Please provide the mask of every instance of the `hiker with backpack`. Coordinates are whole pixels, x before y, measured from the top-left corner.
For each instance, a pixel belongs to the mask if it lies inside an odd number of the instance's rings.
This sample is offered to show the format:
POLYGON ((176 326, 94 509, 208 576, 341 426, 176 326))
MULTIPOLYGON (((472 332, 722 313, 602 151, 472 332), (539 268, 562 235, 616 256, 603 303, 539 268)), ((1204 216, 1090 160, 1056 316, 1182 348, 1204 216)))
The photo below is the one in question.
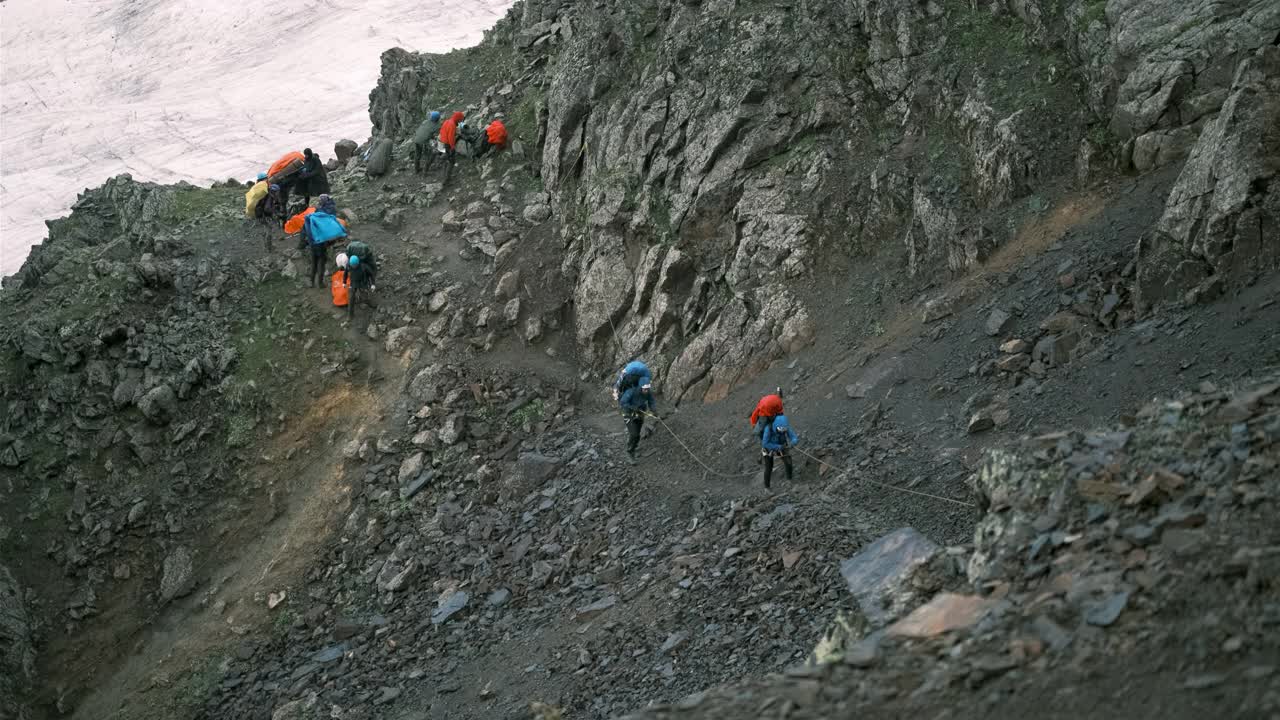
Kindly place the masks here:
POLYGON ((278 229, 283 227, 286 215, 285 200, 279 184, 271 184, 265 197, 260 201, 255 209, 255 218, 260 222, 264 229, 264 241, 266 250, 269 254, 272 250, 272 241, 278 229))
POLYGON ((414 136, 414 161, 415 173, 428 173, 435 160, 436 151, 433 145, 433 139, 438 135, 441 124, 441 115, 439 111, 433 110, 417 129, 414 136))
POLYGON ((459 124, 463 122, 465 115, 460 111, 456 111, 441 126, 438 138, 444 150, 446 165, 446 174, 444 182, 448 182, 456 162, 456 145, 459 138, 459 124))
POLYGON ((346 262, 343 268, 343 283, 349 290, 347 301, 348 319, 353 319, 358 299, 372 306, 370 293, 376 289, 377 261, 372 249, 365 243, 357 240, 351 240, 345 250, 346 262))
POLYGON ((496 118, 484 127, 478 135, 478 146, 472 153, 472 158, 479 158, 488 153, 491 148, 504 148, 507 142, 507 132, 504 124, 500 118, 496 118))
POLYGON ((781 459, 784 465, 787 480, 793 480, 793 465, 790 453, 790 448, 798 443, 799 438, 791 428, 787 417, 783 414, 778 414, 763 426, 760 439, 764 472, 764 485, 766 489, 770 488, 772 471, 776 459, 781 459))
POLYGON ((653 394, 651 374, 646 364, 637 360, 626 364, 614 385, 613 396, 617 401, 628 432, 627 454, 630 462, 635 463, 635 455, 641 435, 645 416, 656 413, 656 402, 653 394))
POLYGON ((324 166, 319 157, 309 148, 305 148, 303 152, 304 161, 302 167, 297 173, 297 189, 304 195, 304 206, 309 205, 312 197, 330 193, 330 187, 324 166))
POLYGON ((334 215, 317 210, 305 216, 300 241, 300 249, 309 247, 311 255, 310 288, 323 287, 328 248, 333 242, 347 236, 346 228, 334 215))

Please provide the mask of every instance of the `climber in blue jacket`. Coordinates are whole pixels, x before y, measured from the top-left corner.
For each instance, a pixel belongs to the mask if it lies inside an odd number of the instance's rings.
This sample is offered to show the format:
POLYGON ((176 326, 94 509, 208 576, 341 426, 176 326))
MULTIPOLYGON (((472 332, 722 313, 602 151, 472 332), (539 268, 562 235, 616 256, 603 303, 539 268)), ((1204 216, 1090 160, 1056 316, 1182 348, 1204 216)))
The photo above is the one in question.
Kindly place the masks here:
POLYGON ((645 415, 656 412, 656 403, 653 393, 651 373, 641 361, 634 361, 625 367, 614 386, 614 395, 621 411, 628 431, 627 453, 631 462, 635 463, 635 455, 642 429, 645 415))
POLYGON ((788 418, 784 415, 776 415, 764 429, 761 435, 761 444, 764 468, 764 487, 769 489, 775 458, 781 458, 783 462, 787 479, 791 480, 793 476, 793 465, 789 451, 791 447, 797 444, 799 439, 795 432, 791 429, 788 418))

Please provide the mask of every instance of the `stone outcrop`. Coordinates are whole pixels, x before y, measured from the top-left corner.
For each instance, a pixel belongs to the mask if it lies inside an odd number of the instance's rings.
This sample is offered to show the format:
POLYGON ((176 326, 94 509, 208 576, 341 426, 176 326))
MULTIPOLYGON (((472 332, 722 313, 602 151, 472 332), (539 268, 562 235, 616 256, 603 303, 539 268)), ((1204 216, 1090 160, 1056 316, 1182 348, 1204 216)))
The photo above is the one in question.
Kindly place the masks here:
MULTIPOLYGON (((1265 0, 1177 3, 1158 0, 962 3, 820 1, 800 7, 731 2, 587 3, 529 0, 489 31, 484 46, 513 68, 514 83, 493 85, 479 101, 481 115, 503 108, 526 120, 550 203, 526 211, 526 222, 556 222, 565 247, 561 270, 576 283, 574 322, 582 359, 602 369, 641 354, 670 380, 664 390, 678 399, 714 399, 724 384, 748 378, 803 342, 808 303, 791 292, 834 257, 856 264, 904 250, 908 277, 919 287, 983 263, 1010 235, 1009 224, 989 221, 1082 161, 1086 174, 1103 155, 1140 171, 1182 161, 1207 127, 1265 123, 1266 101, 1228 100, 1234 68, 1280 32, 1280 9, 1265 0), (1234 120, 1215 120, 1224 102, 1234 120), (779 323, 769 312, 787 313, 794 323, 779 323)), ((382 80, 370 97, 375 134, 404 138, 421 112, 432 69, 430 57, 393 50, 384 55, 382 80)), ((1175 195, 1165 233, 1184 246, 1193 211, 1175 195)), ((1201 166, 1221 164, 1207 148, 1197 153, 1201 166)))
POLYGON ((16 720, 25 720, 30 717, 23 701, 23 694, 32 682, 35 658, 31 634, 32 630, 21 589, 7 568, 0 564, 0 711, 4 717, 16 720))
POLYGON ((1138 245, 1137 301, 1144 307, 1179 298, 1202 283, 1201 291, 1210 299, 1220 293, 1224 284, 1242 284, 1280 265, 1280 111, 1280 47, 1271 45, 1242 61, 1220 113, 1206 125, 1169 197, 1162 218, 1138 245))

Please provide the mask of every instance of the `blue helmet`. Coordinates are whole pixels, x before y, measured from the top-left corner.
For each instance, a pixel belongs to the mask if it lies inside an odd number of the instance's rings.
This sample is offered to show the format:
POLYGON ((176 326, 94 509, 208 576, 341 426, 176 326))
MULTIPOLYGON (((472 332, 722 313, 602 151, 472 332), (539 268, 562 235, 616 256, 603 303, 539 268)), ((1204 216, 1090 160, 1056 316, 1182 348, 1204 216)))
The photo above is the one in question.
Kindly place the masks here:
POLYGON ((355 255, 350 255, 348 261, 350 267, 355 267, 359 266, 360 262, 360 258, 355 255))
POLYGON ((439 111, 431 111, 430 116, 431 121, 436 122, 440 120, 441 115, 439 111))
POLYGON ((259 172, 257 176, 257 180, 262 181, 262 180, 266 180, 268 178, 268 174, 265 172, 259 172))

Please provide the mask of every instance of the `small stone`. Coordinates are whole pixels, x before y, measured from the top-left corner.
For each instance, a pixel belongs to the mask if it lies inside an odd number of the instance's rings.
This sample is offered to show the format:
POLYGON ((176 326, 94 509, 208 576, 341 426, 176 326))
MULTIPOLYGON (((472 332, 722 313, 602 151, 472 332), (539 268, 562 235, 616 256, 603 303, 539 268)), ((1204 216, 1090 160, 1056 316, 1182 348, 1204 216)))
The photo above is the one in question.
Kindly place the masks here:
POLYGON ((861 399, 867 397, 869 388, 865 384, 856 383, 844 386, 846 395, 849 399, 861 399))
POLYGON ((1199 690, 1211 688, 1221 684, 1226 681, 1226 676, 1219 674, 1204 674, 1187 678, 1183 683, 1183 688, 1191 690, 1199 690))
POLYGON ((669 654, 684 644, 688 638, 688 633, 682 632, 677 633, 672 633, 661 646, 659 651, 663 654, 669 654))
POLYGON ((1161 538, 1161 546, 1166 550, 1174 554, 1183 556, 1195 554, 1203 545, 1205 538, 1204 532, 1200 530, 1177 527, 1166 527, 1162 533, 1161 538))
POLYGON ((501 607, 507 604, 511 597, 511 591, 505 588, 500 588, 490 593, 485 602, 492 607, 501 607))
POLYGON ((995 426, 995 421, 991 413, 987 408, 979 411, 972 416, 967 427, 968 433, 975 434, 989 430, 995 426))
POLYGON ((394 700, 400 696, 402 692, 401 688, 382 687, 379 697, 374 701, 376 705, 384 705, 394 700))
POLYGON ((398 480, 399 484, 404 485, 409 481, 416 479, 422 471, 424 463, 425 456, 423 452, 418 452, 403 461, 398 472, 398 480))
POLYGON ((609 596, 590 604, 576 608, 576 620, 581 621, 590 619, 614 607, 618 602, 618 596, 609 596))
POLYGON ((187 595, 195 588, 193 560, 190 551, 183 547, 179 546, 169 553, 163 561, 162 576, 160 590, 161 598, 167 602, 187 595))
POLYGON ((1010 319, 1010 314, 998 308, 992 310, 985 323, 985 328, 987 335, 994 337, 1002 333, 1010 319))
POLYGON ((1123 533, 1123 537, 1134 545, 1141 547, 1148 545, 1154 539, 1155 531, 1151 526, 1144 524, 1136 524, 1125 529, 1123 533))
POLYGON ((954 302, 951 297, 944 295, 944 296, 932 299, 926 302, 923 307, 922 318, 923 322, 928 323, 936 321, 951 315, 954 310, 954 302))
POLYGON ((997 363, 997 367, 1003 372, 1012 373, 1028 369, 1032 361, 1030 356, 1025 353, 1018 353, 1001 358, 997 363))
POLYGON ((439 625, 443 623, 466 606, 469 600, 469 594, 464 591, 453 591, 442 596, 438 602, 438 606, 432 614, 431 619, 432 624, 439 625))
POLYGON ((1030 349, 1030 345, 1025 340, 1019 339, 1011 339, 1002 344, 999 348, 1001 352, 1008 354, 1014 354, 1025 353, 1030 349))
POLYGON ((867 668, 873 666, 879 658, 879 643, 875 635, 862 640, 846 650, 842 661, 851 666, 861 668, 867 668))
POLYGON ((1126 591, 1119 591, 1101 600, 1085 605, 1085 620, 1088 624, 1100 627, 1107 627, 1113 624, 1119 617, 1127 606, 1130 593, 1126 591))
POLYGON ((519 270, 513 270, 503 274, 496 284, 494 294, 496 299, 503 300, 513 298, 518 295, 520 287, 520 274, 519 270))
POLYGON ((521 308, 521 302, 519 298, 514 298, 507 302, 503 309, 503 317, 508 327, 514 327, 518 321, 521 308))

